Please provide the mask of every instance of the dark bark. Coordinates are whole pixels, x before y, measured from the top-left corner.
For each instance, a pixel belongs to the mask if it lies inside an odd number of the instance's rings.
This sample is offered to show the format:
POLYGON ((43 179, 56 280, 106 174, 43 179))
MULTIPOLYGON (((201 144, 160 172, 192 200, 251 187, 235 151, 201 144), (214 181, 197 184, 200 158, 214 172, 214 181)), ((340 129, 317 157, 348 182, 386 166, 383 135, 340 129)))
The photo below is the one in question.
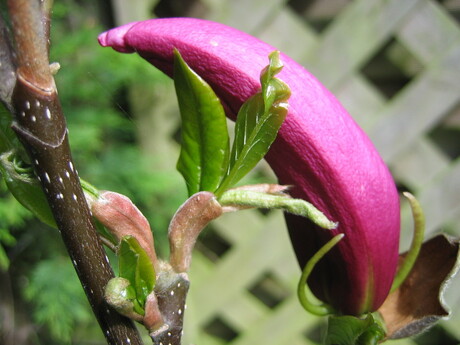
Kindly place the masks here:
POLYGON ((186 306, 185 302, 189 287, 189 281, 187 275, 184 273, 174 273, 170 271, 166 271, 159 275, 157 279, 157 284, 154 291, 158 301, 158 306, 162 316, 165 326, 155 331, 150 333, 154 345, 168 344, 171 345, 180 345, 183 331, 183 319, 186 306))

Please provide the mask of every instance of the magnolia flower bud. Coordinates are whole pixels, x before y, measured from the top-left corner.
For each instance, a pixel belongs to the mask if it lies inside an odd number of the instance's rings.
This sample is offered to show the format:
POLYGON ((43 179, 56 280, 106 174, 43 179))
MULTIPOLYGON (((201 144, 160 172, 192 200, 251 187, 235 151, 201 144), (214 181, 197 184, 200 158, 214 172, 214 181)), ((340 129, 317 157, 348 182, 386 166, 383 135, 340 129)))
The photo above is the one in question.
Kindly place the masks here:
MULTIPOLYGON (((343 232, 346 236, 319 264, 308 281, 315 295, 342 313, 357 314, 376 310, 387 297, 397 268, 400 224, 399 197, 393 180, 386 166, 369 139, 330 92, 309 72, 286 55, 280 54, 284 67, 278 76, 291 90, 288 114, 266 158, 282 184, 292 185, 291 193, 293 197, 307 200, 323 212, 327 218, 339 223, 338 228, 327 233, 318 229, 307 220, 294 216, 287 216, 287 222, 294 248, 301 266, 332 236, 343 232)), ((98 41, 104 46, 110 46, 121 52, 135 52, 170 76, 173 69, 173 50, 177 49, 190 67, 209 83, 224 104, 228 116, 234 119, 241 105, 260 88, 259 71, 266 66, 267 57, 275 48, 247 34, 224 25, 208 21, 189 18, 170 18, 131 23, 101 34, 98 41)))

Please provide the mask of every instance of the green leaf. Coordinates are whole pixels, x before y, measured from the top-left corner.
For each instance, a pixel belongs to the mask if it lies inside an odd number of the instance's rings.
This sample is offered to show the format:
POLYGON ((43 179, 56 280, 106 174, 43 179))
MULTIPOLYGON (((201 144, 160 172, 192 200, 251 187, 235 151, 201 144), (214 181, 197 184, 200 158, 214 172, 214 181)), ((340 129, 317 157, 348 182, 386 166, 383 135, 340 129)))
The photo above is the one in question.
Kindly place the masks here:
POLYGON ((135 297, 133 301, 134 305, 134 310, 139 314, 144 315, 144 306, 147 296, 153 291, 155 284, 155 270, 147 254, 136 239, 134 236, 124 236, 121 240, 118 253, 119 257, 119 276, 128 280, 131 284, 126 288, 129 300, 135 297))
POLYGON ((385 331, 379 323, 373 316, 372 314, 368 314, 365 318, 360 318, 352 316, 344 316, 330 317, 325 341, 326 345, 371 345, 378 344, 385 336, 385 331))
POLYGON ((245 102, 241 108, 238 114, 235 127, 235 137, 231 152, 229 170, 228 174, 223 181, 216 192, 217 196, 221 195, 224 191, 235 184, 251 170, 255 167, 258 162, 265 156, 276 137, 279 130, 287 114, 287 101, 290 96, 290 90, 287 85, 274 76, 282 69, 282 64, 279 58, 279 52, 276 51, 270 54, 270 63, 261 73, 261 79, 262 90, 254 95, 245 102))
POLYGON ((0 171, 9 190, 18 201, 44 223, 55 228, 57 227, 44 193, 31 167, 23 168, 24 164, 14 150, 11 150, 0 155, 0 171))
POLYGON ((3 247, 3 245, 11 246, 15 244, 16 244, 16 240, 14 236, 11 235, 8 229, 0 227, 0 273, 1 271, 5 271, 8 269, 10 261, 3 247))
MULTIPOLYGON (((8 269, 10 262, 8 257, 2 245, 2 243, 0 243, 0 272, 5 271, 8 269)), ((1 228, 0 230, 1 232, 1 228)))
POLYGON ((192 195, 200 191, 215 191, 227 169, 229 153, 229 140, 225 113, 220 101, 211 88, 205 81, 189 68, 177 50, 174 50, 174 80, 182 121, 182 143, 180 156, 177 165, 177 169, 183 176, 186 182, 189 194, 192 195))
POLYGON ((310 203, 304 200, 291 198, 289 195, 283 194, 273 194, 255 191, 240 189, 231 189, 222 194, 222 195, 218 200, 222 206, 232 206, 253 207, 271 209, 280 209, 293 214, 305 217, 317 225, 325 229, 335 229, 338 224, 330 220, 319 210, 310 203))

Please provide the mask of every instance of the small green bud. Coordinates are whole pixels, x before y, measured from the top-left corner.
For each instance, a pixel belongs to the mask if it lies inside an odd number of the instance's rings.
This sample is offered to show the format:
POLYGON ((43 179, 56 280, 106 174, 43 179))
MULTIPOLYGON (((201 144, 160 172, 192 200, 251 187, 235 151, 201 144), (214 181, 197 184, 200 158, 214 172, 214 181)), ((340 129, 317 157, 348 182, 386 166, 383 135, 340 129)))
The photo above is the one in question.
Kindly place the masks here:
POLYGON ((130 283, 127 279, 120 277, 117 277, 110 279, 106 286, 104 296, 106 302, 121 314, 134 320, 141 322, 144 317, 134 311, 134 306, 133 299, 129 291, 130 283))

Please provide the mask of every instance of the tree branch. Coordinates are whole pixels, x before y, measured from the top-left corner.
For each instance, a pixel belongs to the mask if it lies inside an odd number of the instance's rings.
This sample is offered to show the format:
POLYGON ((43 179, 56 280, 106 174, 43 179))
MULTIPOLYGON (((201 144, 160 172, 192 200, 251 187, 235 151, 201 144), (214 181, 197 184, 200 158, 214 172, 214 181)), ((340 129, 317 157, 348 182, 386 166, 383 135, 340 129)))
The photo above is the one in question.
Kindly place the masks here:
POLYGON ((47 49, 42 20, 42 16, 37 1, 18 0, 20 1, 9 0, 8 5, 16 47, 18 66, 18 73, 20 72, 27 81, 36 87, 45 90, 49 90, 53 88, 53 79, 51 73, 49 73, 49 67, 47 49))
MULTIPOLYGON (((97 235, 80 183, 77 171, 73 164, 68 141, 68 132, 53 79, 49 69, 46 34, 43 29, 42 14, 37 0, 9 0, 8 5, 16 46, 18 66, 17 71, 17 83, 12 97, 15 119, 13 127, 28 151, 51 208, 64 242, 92 308, 109 344, 143 344, 133 323, 128 319, 123 317, 107 305, 104 299, 104 289, 109 279, 113 278, 113 273, 97 235)), ((63 309, 63 314, 70 311, 63 309)))
POLYGON ((1 15, 0 17, 0 101, 10 110, 12 109, 11 102, 11 97, 16 80, 16 75, 15 70, 16 68, 13 56, 13 52, 11 44, 10 39, 8 28, 1 15))

